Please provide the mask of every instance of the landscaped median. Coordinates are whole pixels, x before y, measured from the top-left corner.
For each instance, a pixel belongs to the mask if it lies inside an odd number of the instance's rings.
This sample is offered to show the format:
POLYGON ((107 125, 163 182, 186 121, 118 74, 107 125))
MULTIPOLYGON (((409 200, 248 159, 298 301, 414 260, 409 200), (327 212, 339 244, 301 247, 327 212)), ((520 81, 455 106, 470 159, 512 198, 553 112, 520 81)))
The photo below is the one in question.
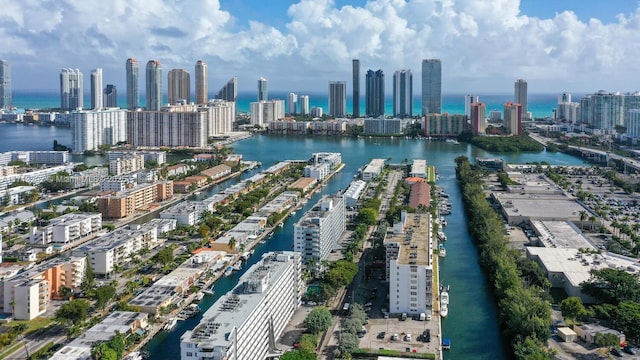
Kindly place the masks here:
POLYGON ((394 350, 382 349, 373 349, 359 348, 351 352, 352 357, 355 359, 375 359, 379 356, 398 357, 416 359, 436 359, 436 355, 431 353, 423 353, 403 352, 394 350))

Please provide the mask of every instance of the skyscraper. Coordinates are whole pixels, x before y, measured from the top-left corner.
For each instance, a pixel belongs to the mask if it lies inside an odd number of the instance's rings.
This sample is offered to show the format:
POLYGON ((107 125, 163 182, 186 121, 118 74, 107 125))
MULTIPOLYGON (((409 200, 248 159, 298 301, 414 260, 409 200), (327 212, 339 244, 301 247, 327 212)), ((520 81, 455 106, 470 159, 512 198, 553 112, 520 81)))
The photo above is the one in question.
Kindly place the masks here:
POLYGON ((183 100, 187 102, 185 103, 190 103, 190 76, 189 72, 184 69, 171 69, 168 74, 168 101, 170 105, 175 105, 178 101, 183 100))
POLYGON ((470 104, 470 113, 469 117, 471 122, 472 131, 474 135, 483 134, 486 132, 486 105, 480 102, 475 102, 470 104))
POLYGON ((504 127, 509 130, 511 135, 522 135, 522 123, 523 111, 521 104, 517 103, 507 102, 504 106, 504 127))
POLYGON ((329 110, 328 115, 334 117, 344 117, 346 114, 346 81, 329 81, 329 110))
POLYGON ((424 59, 422 62, 422 114, 425 115, 431 113, 441 113, 442 103, 442 80, 441 61, 438 59, 424 59))
POLYGON ((223 100, 237 102, 237 77, 233 77, 220 89, 216 95, 216 99, 221 99, 223 100))
POLYGON ((75 110, 83 107, 83 75, 79 69, 75 69, 63 68, 60 74, 60 94, 61 98, 60 103, 60 108, 64 110, 75 110))
POLYGON ((260 77, 258 80, 257 84, 258 88, 257 100, 260 101, 264 101, 268 100, 268 86, 267 81, 264 77, 260 77))
POLYGON ((126 62, 126 87, 127 105, 127 109, 134 109, 139 108, 139 69, 137 60, 134 58, 129 58, 126 62))
POLYGON ((145 81, 146 85, 146 110, 160 110, 162 103, 162 67, 160 62, 156 60, 149 60, 146 67, 146 77, 145 81))
POLYGON ((413 111, 412 100, 413 100, 412 75, 411 70, 407 69, 403 69, 395 71, 393 78, 393 112, 395 117, 413 117, 412 109, 413 111))
POLYGON ((522 108, 522 115, 524 118, 528 118, 528 103, 527 86, 527 82, 523 79, 518 79, 514 84, 514 102, 520 104, 522 108))
POLYGON ((466 96, 465 94, 465 114, 470 120, 471 118, 471 108, 472 104, 479 102, 479 97, 476 95, 467 94, 466 96))
POLYGON ((384 75, 383 71, 379 69, 378 71, 368 70, 366 74, 366 87, 365 92, 366 110, 366 116, 373 117, 384 115, 384 75))
POLYGON ((299 98, 299 109, 300 107, 299 113, 302 115, 309 115, 310 108, 309 107, 309 96, 305 95, 301 95, 299 98))
POLYGON ((208 100, 207 70, 207 64, 201 60, 197 60, 195 67, 195 98, 196 104, 206 104, 208 100))
POLYGON ((102 82, 102 68, 97 68, 92 71, 90 75, 91 93, 91 109, 99 109, 103 108, 103 98, 102 93, 103 89, 102 82))
POLYGON ((289 93, 288 97, 287 98, 287 113, 290 114, 296 114, 298 113, 297 109, 298 105, 298 98, 297 94, 293 93, 289 93))
POLYGON ((104 90, 103 95, 103 99, 104 107, 110 108, 111 107, 117 107, 117 91, 116 86, 108 83, 104 90))
POLYGON ((360 64, 359 59, 352 59, 353 75, 353 117, 356 118, 360 116, 359 109, 360 111, 359 99, 360 101, 360 64))
POLYGON ((12 96, 11 75, 11 71, 9 62, 5 60, 0 60, 0 108, 5 108, 12 107, 12 96))

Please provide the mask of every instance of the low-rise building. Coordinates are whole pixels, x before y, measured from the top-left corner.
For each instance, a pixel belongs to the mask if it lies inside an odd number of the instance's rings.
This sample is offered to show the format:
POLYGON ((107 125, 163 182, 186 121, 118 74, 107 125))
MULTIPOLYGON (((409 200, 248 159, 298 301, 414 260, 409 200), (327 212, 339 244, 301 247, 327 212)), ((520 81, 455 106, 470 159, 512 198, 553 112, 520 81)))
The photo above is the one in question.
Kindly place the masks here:
POLYGON ((140 154, 130 155, 119 157, 109 161, 109 174, 116 176, 130 173, 134 172, 139 171, 145 168, 145 161, 144 155, 140 154))
POLYGON ((409 199, 409 207, 416 209, 421 206, 428 209, 431 204, 431 186, 425 182, 416 182, 411 185, 409 199))
POLYGON ((425 178, 425 180, 428 176, 428 170, 426 160, 420 159, 414 159, 412 164, 411 166, 410 177, 416 177, 425 178))
POLYGON ((0 177, 0 190, 5 190, 10 185, 17 181, 25 181, 34 186, 40 185, 42 183, 49 180, 51 176, 58 174, 60 172, 72 173, 74 166, 72 163, 67 165, 56 166, 30 171, 25 173, 21 173, 0 177))
POLYGON ((467 116, 463 114, 448 114, 429 114, 424 116, 424 136, 429 137, 456 137, 463 133, 467 128, 467 116))
POLYGON ((166 156, 168 154, 164 151, 145 151, 138 150, 134 151, 107 151, 107 158, 109 162, 110 162, 116 159, 123 158, 131 156, 140 155, 144 155, 144 162, 154 162, 158 165, 166 164, 166 156))
POLYGON ((345 205, 348 207, 355 207, 366 186, 366 182, 361 180, 353 181, 343 195, 345 200, 345 205))
POLYGON ((102 215, 99 213, 68 213, 50 220, 49 224, 41 229, 33 228, 30 234, 29 242, 32 244, 44 245, 52 243, 61 244, 67 244, 83 238, 97 234, 102 228, 102 215))
POLYGON ((290 184, 288 187, 289 190, 298 190, 304 194, 307 193, 312 190, 317 183, 319 181, 315 178, 307 177, 303 177, 290 184))
POLYGON ((230 174, 231 174, 231 169, 232 168, 227 165, 223 164, 221 164, 205 170, 200 173, 201 174, 205 176, 214 181, 230 174))
POLYGON ((385 164, 385 159, 372 159, 362 172, 362 179, 365 181, 370 181, 378 178, 382 172, 384 168, 385 164))
POLYGON ((325 163, 320 164, 310 165, 305 166, 304 171, 304 176, 308 178, 312 178, 316 179, 320 181, 324 180, 330 173, 329 164, 325 163))
POLYGON ((115 219, 126 217, 134 214, 136 210, 141 210, 148 205, 168 199, 173 196, 173 181, 169 180, 150 184, 140 184, 128 189, 108 195, 102 196, 98 198, 98 208, 104 217, 115 219))
POLYGON ((178 225, 188 225, 193 226, 201 220, 201 216, 204 211, 213 211, 213 203, 205 201, 183 201, 167 209, 160 212, 160 217, 163 219, 175 219, 178 225))
POLYGON ((17 186, 4 190, 0 190, 0 201, 2 202, 2 206, 9 206, 23 204, 30 202, 33 191, 38 192, 37 188, 33 186, 17 186))
POLYGON ((172 176, 179 176, 187 174, 187 173, 194 168, 190 165, 184 164, 175 164, 177 165, 172 165, 167 167, 167 176, 171 177, 172 176))
POLYGON ((597 324, 585 324, 581 325, 574 325, 573 329, 579 339, 588 343, 591 344, 595 343, 595 338, 597 334, 612 334, 616 335, 619 339, 619 344, 623 344, 626 340, 625 335, 619 331, 597 324))
POLYGON ((364 119, 364 123, 363 134, 380 135, 399 135, 403 133, 404 129, 405 122, 400 119, 389 119, 382 117, 378 118, 368 118, 364 119))
POLYGON ((307 162, 311 165, 326 163, 329 165, 329 170, 333 170, 341 164, 342 160, 341 153, 318 152, 320 153, 313 153, 311 159, 307 162))

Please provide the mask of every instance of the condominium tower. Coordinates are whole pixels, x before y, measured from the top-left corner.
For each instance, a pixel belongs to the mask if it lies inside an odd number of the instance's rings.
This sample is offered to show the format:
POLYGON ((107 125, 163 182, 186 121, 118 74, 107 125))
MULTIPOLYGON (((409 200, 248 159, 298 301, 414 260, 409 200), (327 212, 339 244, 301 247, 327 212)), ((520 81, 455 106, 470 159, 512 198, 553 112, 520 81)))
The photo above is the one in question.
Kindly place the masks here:
POLYGON ((257 82, 257 91, 258 89, 257 96, 257 100, 260 101, 267 101, 268 99, 268 82, 266 78, 262 77, 260 77, 257 82))
POLYGON ((168 74, 168 101, 170 105, 174 105, 178 103, 178 101, 186 101, 186 103, 190 103, 190 76, 189 72, 184 69, 171 69, 168 74))
POLYGON ((359 103, 360 97, 360 63, 359 59, 352 59, 353 83, 353 117, 356 118, 360 116, 360 107, 359 103))
POLYGON ((298 95, 294 93, 289 93, 287 99, 287 113, 290 114, 297 114, 298 112, 297 107, 298 109, 298 95))
POLYGON ((522 135, 522 126, 523 110, 521 104, 509 102, 504 104, 504 125, 505 129, 509 130, 511 135, 522 135))
POLYGON ((527 86, 527 82, 523 79, 518 79, 514 84, 514 102, 520 104, 522 108, 523 117, 528 118, 528 103, 527 86))
POLYGON ((9 62, 5 60, 0 60, 0 109, 5 108, 12 107, 12 96, 11 75, 11 71, 9 62))
POLYGON ((384 116, 384 75, 383 71, 379 69, 378 71, 368 70, 366 74, 366 87, 365 91, 366 111, 366 116, 373 117, 384 116))
POLYGON ((207 70, 207 64, 201 60, 197 60, 195 67, 195 98, 196 104, 206 104, 208 100, 207 70))
POLYGON ((309 109, 310 111, 309 102, 309 96, 305 95, 301 95, 299 98, 299 113, 302 115, 309 115, 309 109))
POLYGON ((422 114, 425 115, 431 113, 441 113, 442 107, 442 78, 441 61, 438 59, 424 59, 422 62, 422 114))
POLYGON ((103 102, 105 107, 117 107, 117 90, 115 85, 111 84, 107 84, 103 91, 103 102))
POLYGON ((320 265, 321 261, 327 259, 331 251, 336 245, 342 234, 346 230, 345 213, 345 204, 342 196, 325 196, 294 225, 294 250, 302 254, 303 260, 307 264, 312 263, 316 265, 320 265))
POLYGON ((91 109, 99 109, 103 108, 103 89, 102 82, 103 84, 102 77, 102 68, 97 68, 92 71, 90 75, 91 95, 91 109))
POLYGON ((413 110, 412 102, 413 98, 412 83, 412 74, 410 69, 403 69, 395 72, 393 78, 393 112, 395 117, 413 117, 412 109, 413 110))
POLYGON ((149 60, 146 67, 146 77, 145 81, 146 87, 146 110, 159 110, 162 106, 162 67, 160 62, 156 60, 149 60))
POLYGON ((475 102, 470 105, 470 113, 469 117, 471 122, 472 132, 474 135, 485 134, 486 130, 486 104, 479 102, 475 102))
POLYGON ((127 109, 133 110, 139 108, 139 69, 137 60, 134 58, 129 58, 126 62, 126 87, 127 105, 127 109))
POLYGON ((219 99, 227 101, 231 101, 236 102, 237 100, 237 90, 238 86, 237 81, 237 77, 233 77, 218 91, 216 95, 216 99, 219 99))
POLYGON ((334 117, 344 117, 346 114, 346 81, 329 81, 329 108, 328 115, 334 117))
POLYGON ((75 69, 63 68, 60 74, 60 108, 63 110, 75 110, 83 107, 83 75, 79 69, 75 69))

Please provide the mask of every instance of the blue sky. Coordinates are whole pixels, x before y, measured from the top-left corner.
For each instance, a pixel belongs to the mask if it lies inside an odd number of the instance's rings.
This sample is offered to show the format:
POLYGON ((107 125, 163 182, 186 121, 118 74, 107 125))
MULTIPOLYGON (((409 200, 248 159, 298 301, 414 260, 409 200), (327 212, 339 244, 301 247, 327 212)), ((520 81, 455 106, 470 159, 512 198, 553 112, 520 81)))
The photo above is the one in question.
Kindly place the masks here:
POLYGON ((640 73, 640 11, 636 0, 350 0, 215 0, 197 1, 175 0, 114 0, 101 2, 73 0, 43 2, 39 0, 0 0, 0 57, 12 63, 14 89, 57 91, 60 68, 79 68, 85 75, 85 87, 89 86, 89 73, 96 67, 103 67, 104 81, 124 89, 124 65, 127 58, 136 57, 143 66, 150 59, 161 61, 165 75, 172 68, 183 68, 192 72, 196 60, 203 60, 209 64, 209 87, 213 92, 233 76, 238 76, 240 91, 254 91, 257 77, 266 76, 271 90, 326 92, 328 80, 346 80, 350 89, 351 59, 360 58, 363 72, 367 69, 382 69, 387 75, 389 90, 394 70, 411 69, 414 75, 414 93, 420 93, 420 63, 424 58, 440 58, 443 65, 443 91, 453 93, 512 92, 515 79, 526 78, 531 93, 543 93, 569 91, 586 93, 602 89, 627 92, 639 90, 635 74, 640 73))

